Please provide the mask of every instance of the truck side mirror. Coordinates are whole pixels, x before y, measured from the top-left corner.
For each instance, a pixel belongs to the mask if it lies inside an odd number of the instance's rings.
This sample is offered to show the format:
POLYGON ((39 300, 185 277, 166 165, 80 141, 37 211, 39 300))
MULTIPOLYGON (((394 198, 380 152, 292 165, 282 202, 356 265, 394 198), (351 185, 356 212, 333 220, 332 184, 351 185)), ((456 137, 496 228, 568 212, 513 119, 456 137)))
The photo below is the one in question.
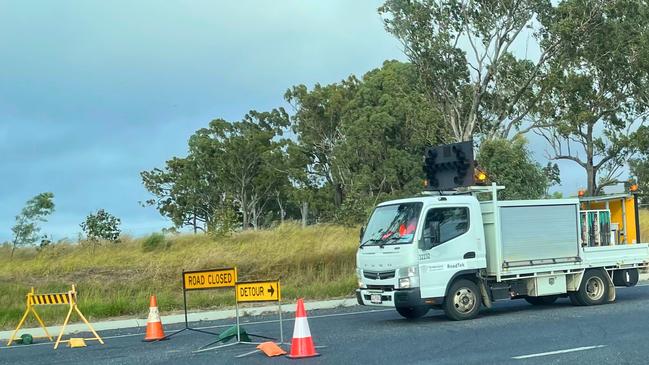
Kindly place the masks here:
POLYGON ((362 241, 362 239, 364 235, 365 231, 365 227, 363 226, 360 228, 359 241, 362 241))

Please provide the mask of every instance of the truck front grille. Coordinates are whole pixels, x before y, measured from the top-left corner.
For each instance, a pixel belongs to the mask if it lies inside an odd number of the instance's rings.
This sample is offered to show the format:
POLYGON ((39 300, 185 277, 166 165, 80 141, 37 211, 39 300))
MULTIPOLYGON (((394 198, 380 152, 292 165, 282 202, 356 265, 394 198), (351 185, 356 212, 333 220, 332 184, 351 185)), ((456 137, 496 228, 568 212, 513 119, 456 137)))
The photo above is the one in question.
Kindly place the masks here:
POLYGON ((391 279, 395 277, 395 271, 393 270, 391 271, 377 272, 367 271, 363 271, 364 277, 368 279, 377 280, 391 279))

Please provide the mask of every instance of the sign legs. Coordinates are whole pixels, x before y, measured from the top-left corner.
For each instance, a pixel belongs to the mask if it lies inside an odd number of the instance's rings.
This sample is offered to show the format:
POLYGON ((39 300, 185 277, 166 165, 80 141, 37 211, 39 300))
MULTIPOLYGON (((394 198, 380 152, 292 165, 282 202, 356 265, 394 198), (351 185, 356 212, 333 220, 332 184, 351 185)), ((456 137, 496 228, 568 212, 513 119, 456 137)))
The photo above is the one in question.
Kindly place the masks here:
POLYGON ((10 346, 16 338, 15 336, 24 323, 26 319, 30 312, 32 313, 45 333, 45 334, 50 341, 54 340, 49 333, 44 323, 32 305, 28 304, 26 309, 19 323, 16 328, 13 332, 6 346, 10 346))
POLYGON ((66 318, 63 324, 60 332, 55 344, 54 349, 57 349, 63 335, 65 328, 66 327, 71 315, 73 310, 73 306, 71 305, 66 317, 66 318))

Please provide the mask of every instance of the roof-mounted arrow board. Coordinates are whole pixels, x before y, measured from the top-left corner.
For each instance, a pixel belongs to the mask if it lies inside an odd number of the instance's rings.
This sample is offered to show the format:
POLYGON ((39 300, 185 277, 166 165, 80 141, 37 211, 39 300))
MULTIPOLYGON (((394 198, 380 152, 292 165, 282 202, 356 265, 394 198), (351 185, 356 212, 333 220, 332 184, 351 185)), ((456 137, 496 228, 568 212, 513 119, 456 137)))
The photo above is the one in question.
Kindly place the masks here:
POLYGON ((236 298, 237 302, 252 302, 275 301, 279 301, 281 298, 281 292, 279 280, 273 281, 263 281, 241 282, 236 282, 236 298))

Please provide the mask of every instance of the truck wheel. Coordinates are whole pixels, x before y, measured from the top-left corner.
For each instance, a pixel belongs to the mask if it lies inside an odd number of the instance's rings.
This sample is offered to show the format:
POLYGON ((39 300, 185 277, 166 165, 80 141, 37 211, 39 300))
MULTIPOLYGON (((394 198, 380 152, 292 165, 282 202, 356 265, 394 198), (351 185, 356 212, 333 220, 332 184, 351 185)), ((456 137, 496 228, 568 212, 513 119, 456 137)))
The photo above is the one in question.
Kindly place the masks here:
POLYGON ((531 297, 525 297, 525 300, 529 303, 533 305, 550 305, 554 303, 558 298, 560 296, 556 295, 547 295, 549 296, 531 297))
POLYGON ((452 320, 465 320, 474 318, 479 312, 481 305, 481 296, 478 286, 472 281, 464 279, 460 279, 453 283, 444 301, 443 308, 447 317, 452 320))
POLYGON ((410 319, 417 319, 422 317, 429 311, 429 307, 423 306, 417 306, 415 307, 396 307, 397 312, 402 316, 405 318, 410 319))
POLYGON ((601 270, 586 270, 579 289, 575 294, 576 300, 583 305, 587 306, 594 305, 598 305, 603 303, 607 300, 608 294, 608 281, 601 270))

